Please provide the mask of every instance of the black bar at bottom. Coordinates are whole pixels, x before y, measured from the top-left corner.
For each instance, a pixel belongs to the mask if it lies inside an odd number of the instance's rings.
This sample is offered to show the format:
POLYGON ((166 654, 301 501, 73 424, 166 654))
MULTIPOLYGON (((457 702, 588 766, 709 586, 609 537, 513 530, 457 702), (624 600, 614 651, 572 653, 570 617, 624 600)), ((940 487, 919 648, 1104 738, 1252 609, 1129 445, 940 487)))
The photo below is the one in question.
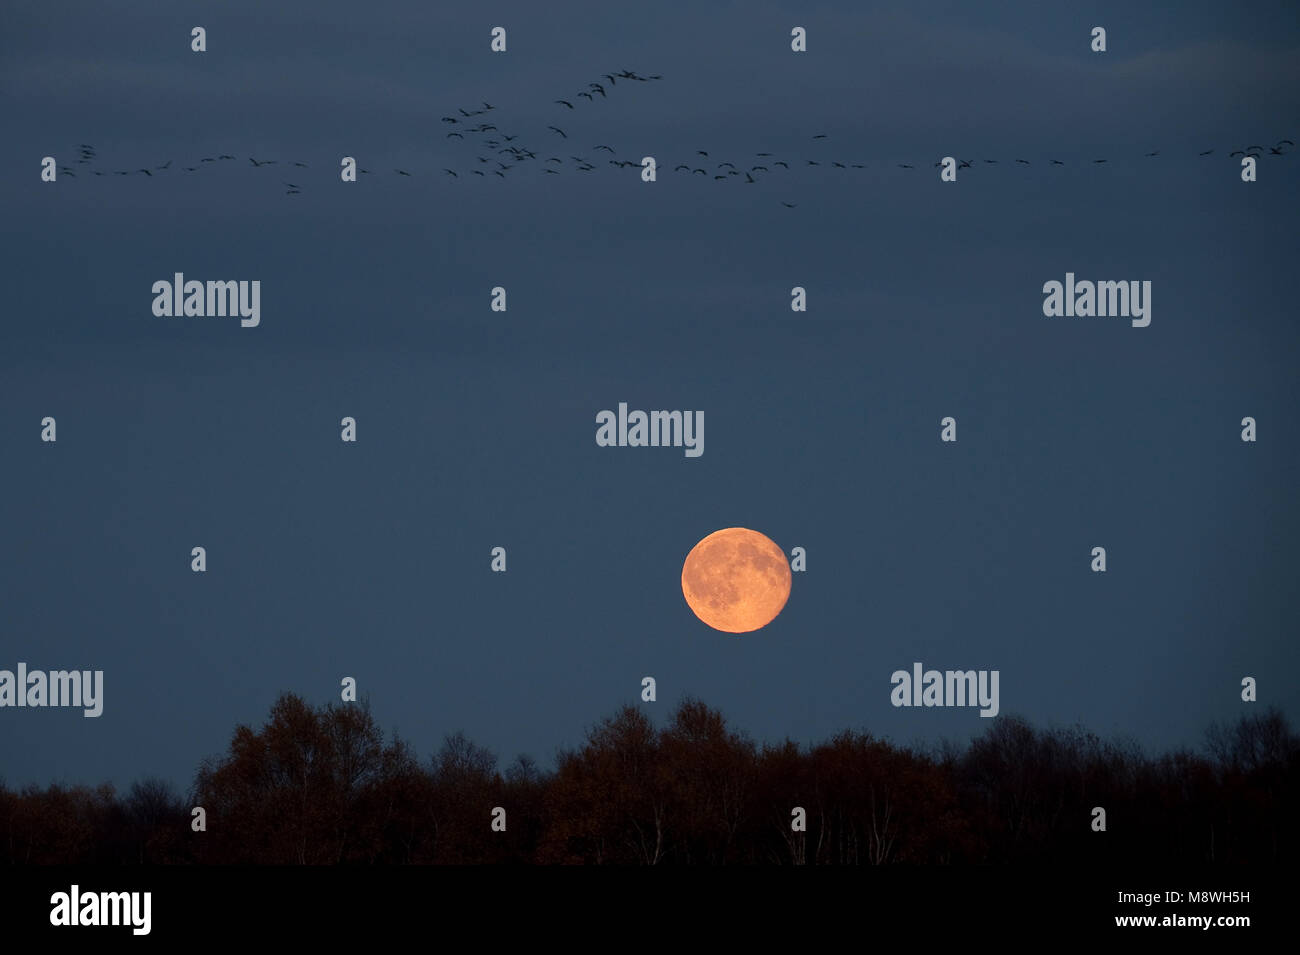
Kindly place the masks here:
POLYGON ((1226 942, 1280 929, 1285 879, 1275 870, 1234 868, 1061 871, 1041 868, 824 868, 815 870, 731 868, 632 869, 440 867, 372 868, 197 868, 15 867, 0 874, 0 912, 6 941, 35 937, 135 943, 201 941, 369 942, 400 935, 437 944, 496 943, 512 935, 541 944, 571 936, 588 944, 634 944, 640 938, 674 945, 698 937, 746 937, 846 930, 865 942, 903 932, 918 942, 957 935, 975 942, 1014 938, 1097 936, 1153 938, 1198 934, 1226 942), (118 925, 51 924, 114 920, 118 925), (143 902, 149 892, 147 929, 143 902))

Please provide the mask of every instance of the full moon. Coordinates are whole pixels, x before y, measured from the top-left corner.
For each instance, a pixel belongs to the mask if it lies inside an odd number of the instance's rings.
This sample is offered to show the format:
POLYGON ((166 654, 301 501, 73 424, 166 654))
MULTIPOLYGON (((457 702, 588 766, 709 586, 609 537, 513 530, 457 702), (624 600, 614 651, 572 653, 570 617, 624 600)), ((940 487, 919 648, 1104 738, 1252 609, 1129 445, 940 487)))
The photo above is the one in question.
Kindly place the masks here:
POLYGON ((714 629, 731 633, 744 633, 760 629, 772 621, 783 609, 791 590, 791 571, 782 550, 766 536, 750 529, 735 527, 716 531, 697 543, 687 556, 682 571, 682 589, 686 602, 699 619, 714 629))

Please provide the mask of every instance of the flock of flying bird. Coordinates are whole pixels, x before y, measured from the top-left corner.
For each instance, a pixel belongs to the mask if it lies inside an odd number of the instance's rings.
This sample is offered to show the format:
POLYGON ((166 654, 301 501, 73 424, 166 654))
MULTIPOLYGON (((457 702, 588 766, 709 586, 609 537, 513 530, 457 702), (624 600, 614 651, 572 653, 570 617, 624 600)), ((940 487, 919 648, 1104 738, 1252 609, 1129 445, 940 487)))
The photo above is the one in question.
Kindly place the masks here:
MULTIPOLYGON (((640 169, 640 158, 620 159, 614 147, 598 143, 576 155, 569 153, 571 129, 548 123, 542 133, 526 145, 519 132, 507 132, 488 120, 497 107, 486 102, 472 109, 459 108, 454 115, 439 117, 445 139, 473 152, 460 168, 441 167, 441 175, 449 180, 516 176, 531 166, 546 175, 591 174, 603 166, 640 169)), ((824 158, 778 158, 770 151, 755 152, 751 158, 724 161, 701 148, 686 160, 670 162, 672 173, 706 177, 707 181, 755 184, 767 177, 815 167, 844 170, 868 168, 868 164, 824 158)), ((174 166, 171 159, 157 166, 126 169, 100 169, 95 146, 78 143, 79 157, 71 166, 58 166, 60 175, 120 176, 141 175, 149 177, 175 172, 193 174, 222 164, 247 162, 255 169, 278 166, 296 180, 307 176, 289 170, 311 168, 306 161, 238 157, 226 153, 204 157, 189 165, 174 166)), ((570 97, 554 99, 551 104, 565 114, 587 109, 610 99, 620 89, 635 83, 651 83, 664 79, 660 74, 641 75, 626 69, 601 75, 604 82, 593 82, 570 97)), ((1288 138, 1269 146, 1251 145, 1231 151, 1227 156, 1284 156, 1296 145, 1288 138)), ((957 159, 959 170, 998 164, 998 159, 957 159)), ((286 196, 301 195, 303 186, 282 178, 286 196)), ((418 173, 395 167, 389 175, 413 179, 418 173)), ((825 132, 810 137, 818 146, 830 138, 825 132)), ((1033 161, 1018 157, 1007 165, 1031 166, 1033 161)), ((898 169, 913 170, 918 167, 912 162, 895 162, 898 169)), ((1038 160, 1050 166, 1067 166, 1062 159, 1038 160)), ((1098 157, 1083 164, 1102 165, 1110 160, 1098 157)), ((1160 150, 1144 153, 1144 159, 1156 159, 1160 150)), ((374 170, 358 167, 359 175, 374 175, 374 170)), ((1198 152, 1200 157, 1212 156, 1214 148, 1198 152)), ((783 206, 795 209, 796 203, 781 201, 783 206)))

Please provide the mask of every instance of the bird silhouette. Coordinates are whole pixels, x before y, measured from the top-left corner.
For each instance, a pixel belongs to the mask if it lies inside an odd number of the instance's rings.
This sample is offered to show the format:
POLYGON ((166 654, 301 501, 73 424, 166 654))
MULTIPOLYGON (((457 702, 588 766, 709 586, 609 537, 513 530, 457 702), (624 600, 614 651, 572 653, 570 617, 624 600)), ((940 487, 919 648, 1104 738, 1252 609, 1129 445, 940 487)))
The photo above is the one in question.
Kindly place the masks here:
MULTIPOLYGON (((445 138, 466 141, 472 137, 478 146, 500 155, 509 154, 512 165, 499 161, 493 173, 506 179, 505 171, 541 157, 523 144, 528 137, 519 130, 504 133, 495 125, 483 121, 470 126, 467 119, 479 117, 498 107, 484 100, 480 108, 456 108, 452 114, 441 118, 447 125, 463 124, 447 133, 445 138)), ((747 170, 728 160, 717 163, 715 180, 741 176, 747 184, 757 183, 759 173, 765 174, 778 168, 789 171, 796 160, 775 160, 771 151, 762 151, 751 154, 764 160, 763 164, 754 164, 747 170)), ((89 165, 88 172, 96 176, 142 174, 152 177, 152 171, 165 171, 176 165, 172 159, 136 170, 107 170, 97 167, 96 147, 83 143, 76 146, 80 154, 75 165, 89 165)), ((643 75, 625 69, 602 74, 603 82, 590 82, 587 89, 577 93, 593 103, 595 94, 610 99, 619 79, 643 81, 663 79, 660 74, 643 75)), ((1229 154, 1233 159, 1249 155, 1283 156, 1294 150, 1294 140, 1280 139, 1271 147, 1256 145, 1233 149, 1229 154)), ((639 166, 632 160, 617 160, 617 150, 611 143, 592 146, 593 151, 606 151, 610 157, 607 165, 621 169, 639 166)), ((806 165, 812 167, 828 165, 836 169, 866 169, 869 165, 855 162, 806 159, 806 165)), ((219 161, 234 161, 240 157, 221 153, 217 159, 202 157, 200 165, 179 167, 188 173, 200 170, 201 164, 219 161)), ((1014 164, 1028 167, 1041 160, 1062 167, 1068 164, 1058 159, 1029 160, 1026 156, 1012 159, 1014 164)), ((573 160, 581 172, 599 171, 596 164, 576 155, 573 160)), ((709 176, 707 170, 681 163, 674 166, 674 171, 709 176)), ((275 164, 278 160, 262 160, 245 156, 254 168, 275 164)), ((394 173, 405 178, 412 178, 415 170, 393 168, 394 173)), ((555 99, 554 103, 575 110, 575 104, 569 99, 555 99)), ((548 126, 547 130, 567 138, 569 133, 557 126, 548 126)), ((1216 155, 1215 148, 1200 151, 1188 150, 1202 157, 1216 155)), ((544 161, 549 165, 565 165, 560 157, 549 157, 544 161)), ((457 179, 462 173, 456 169, 443 167, 444 173, 457 179)), ((961 159, 959 168, 970 169, 977 160, 961 159)), ((1152 159, 1162 154, 1160 149, 1137 154, 1152 159)), ((58 167, 64 175, 75 176, 74 166, 58 167)), ((912 163, 895 162, 897 169, 916 169, 912 163)), ((828 133, 818 133, 810 138, 815 141, 830 138, 828 133)), ((697 157, 710 158, 709 150, 695 150, 697 157)), ((284 161, 293 167, 308 168, 306 163, 284 161)), ((981 164, 996 165, 998 159, 983 159, 981 164)), ((1092 164, 1107 164, 1109 159, 1093 159, 1092 164)), ((489 163, 488 159, 478 155, 480 164, 489 163)), ((542 171, 553 174, 558 172, 544 167, 542 171)), ((361 169, 360 174, 371 174, 369 169, 361 169)))

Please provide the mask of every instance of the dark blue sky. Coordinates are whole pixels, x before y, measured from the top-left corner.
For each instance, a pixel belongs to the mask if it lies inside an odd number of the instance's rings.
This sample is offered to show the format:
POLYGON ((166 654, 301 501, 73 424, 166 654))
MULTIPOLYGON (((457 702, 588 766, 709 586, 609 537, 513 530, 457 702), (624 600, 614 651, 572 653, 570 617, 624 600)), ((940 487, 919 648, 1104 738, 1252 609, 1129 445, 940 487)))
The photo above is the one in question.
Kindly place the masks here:
POLYGON ((1197 745, 1207 722, 1238 716, 1240 677, 1257 676, 1261 700, 1297 714, 1295 545, 1300 527, 1294 267, 1300 154, 1261 158, 1259 182, 1243 184, 1229 150, 1300 136, 1300 42, 1292 4, 1041 5, 893 4, 561 5, 267 4, 241 1, 207 5, 73 3, 0 12, 0 93, 9 147, 0 152, 7 308, 0 329, 0 667, 104 669, 104 716, 68 710, 0 710, 0 772, 9 783, 128 781, 153 772, 183 785, 239 722, 259 723, 281 690, 324 703, 353 675, 381 721, 427 753, 456 728, 508 759, 525 751, 545 762, 656 676, 662 715, 686 692, 702 697, 759 739, 811 741, 852 726, 906 741, 964 738, 989 726, 971 710, 892 708, 889 674, 910 665, 1001 670, 1001 713, 1131 735, 1147 746, 1197 745), (783 614, 767 629, 739 638, 709 630, 685 606, 678 581, 684 555, 708 532, 739 524, 809 553, 783 614), (261 280, 262 323, 153 317, 151 284, 180 270, 189 278, 261 280), (1043 317, 1041 286, 1066 275, 1153 282, 1153 323, 1043 317), (595 446, 595 413, 618 405, 705 411, 705 453, 595 446), (489 101, 488 119, 539 154, 497 178, 470 175, 486 148, 447 139, 441 117, 489 101), (38 180, 41 156, 74 162, 78 143, 94 143, 101 170, 173 165, 159 174, 38 180), (621 69, 664 75, 568 110, 554 103, 621 69), (758 163, 757 151, 791 163, 750 183, 712 180, 717 162, 758 163), (594 144, 660 160, 658 183, 610 166, 594 144), (943 154, 977 159, 953 185, 932 165, 943 154), (337 181, 344 154, 375 172, 352 185, 337 181), (671 172, 699 150, 710 152, 710 176, 671 172), (509 572, 489 573, 491 546, 508 547, 509 572), (489 29, 507 27, 509 52, 489 53, 489 29), (809 29, 809 53, 789 52, 793 25, 809 29), (959 442, 939 443, 942 416, 958 418, 959 442), (209 52, 189 52, 191 26, 207 27, 209 52), (1088 51, 1092 26, 1108 28, 1108 53, 1088 51), (58 418, 58 444, 38 441, 43 416, 58 418), (358 444, 339 442, 342 416, 358 419, 358 444), (192 546, 208 548, 208 573, 189 572, 192 546), (1092 546, 1107 547, 1108 573, 1088 571, 1092 546), (793 285, 808 288, 809 312, 789 311, 793 285), (1259 420, 1258 444, 1239 441, 1244 415, 1259 420), (509 312, 488 310, 494 285, 508 288, 509 312), (218 152, 240 158, 183 173, 218 152))

